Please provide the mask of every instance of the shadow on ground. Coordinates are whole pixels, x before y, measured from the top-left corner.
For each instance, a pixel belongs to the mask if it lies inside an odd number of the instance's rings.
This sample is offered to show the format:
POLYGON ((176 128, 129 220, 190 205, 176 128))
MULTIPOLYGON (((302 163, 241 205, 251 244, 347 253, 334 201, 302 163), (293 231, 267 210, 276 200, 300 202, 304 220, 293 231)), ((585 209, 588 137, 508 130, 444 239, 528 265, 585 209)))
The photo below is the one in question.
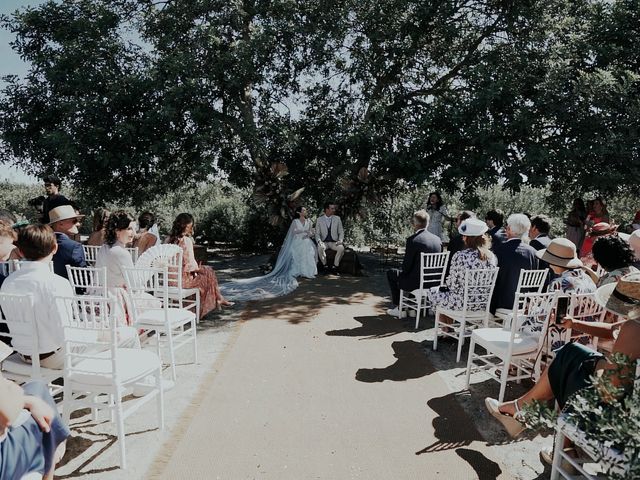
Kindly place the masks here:
POLYGON ((425 377, 435 372, 433 367, 424 354, 423 348, 421 343, 411 340, 393 342, 392 346, 396 360, 393 364, 383 368, 362 368, 357 371, 355 376, 356 380, 367 383, 382 382, 386 380, 395 381, 403 381, 425 377))

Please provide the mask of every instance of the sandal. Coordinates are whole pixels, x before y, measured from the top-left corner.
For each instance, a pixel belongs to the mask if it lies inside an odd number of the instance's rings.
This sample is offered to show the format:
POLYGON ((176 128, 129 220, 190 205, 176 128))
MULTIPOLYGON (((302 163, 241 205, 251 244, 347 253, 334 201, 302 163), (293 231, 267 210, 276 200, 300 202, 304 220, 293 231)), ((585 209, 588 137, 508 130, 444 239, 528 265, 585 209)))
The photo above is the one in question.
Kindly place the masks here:
POLYGON ((515 407, 516 413, 514 416, 508 415, 500 412, 499 408, 501 404, 497 399, 487 397, 485 400, 485 405, 487 409, 503 426, 507 432, 512 438, 516 438, 518 436, 525 430, 525 425, 518 419, 522 417, 522 413, 520 410, 516 400, 513 401, 515 407))

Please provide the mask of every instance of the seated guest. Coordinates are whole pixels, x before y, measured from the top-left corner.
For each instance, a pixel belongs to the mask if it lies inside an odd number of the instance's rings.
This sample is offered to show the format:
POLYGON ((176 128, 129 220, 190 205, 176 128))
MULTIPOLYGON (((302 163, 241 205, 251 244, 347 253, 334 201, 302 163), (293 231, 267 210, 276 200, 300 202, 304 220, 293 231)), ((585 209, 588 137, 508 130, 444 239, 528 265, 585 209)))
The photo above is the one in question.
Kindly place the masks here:
POLYGON ((536 215, 530 219, 529 237, 531 240, 529 244, 532 247, 537 251, 546 248, 552 240, 549 236, 551 228, 551 221, 549 217, 545 215, 536 215))
POLYGON ((485 221, 489 229, 488 231, 491 241, 491 249, 493 250, 497 245, 506 241, 506 233, 503 227, 504 215, 502 211, 498 209, 493 209, 488 211, 485 217, 485 221))
MULTIPOLYGON (((472 269, 485 269, 497 266, 496 256, 489 250, 490 238, 485 234, 488 230, 488 226, 481 220, 474 218, 470 218, 462 222, 458 230, 463 237, 466 248, 456 253, 453 258, 449 275, 446 279, 445 286, 441 288, 435 287, 428 290, 428 297, 431 304, 454 310, 459 310, 463 308, 464 300, 464 284, 466 271, 472 269)), ((450 319, 442 316, 442 321, 450 324, 450 319)))
POLYGON ((204 317, 207 313, 214 309, 224 306, 231 306, 234 304, 226 300, 220 291, 216 275, 212 267, 199 265, 195 259, 192 236, 194 229, 194 219, 192 215, 188 213, 181 213, 176 218, 173 223, 169 238, 168 243, 175 244, 181 247, 183 251, 183 288, 198 288, 200 291, 200 318, 204 317))
POLYGON ((85 245, 94 246, 100 246, 104 244, 105 227, 110 214, 109 210, 102 208, 100 208, 95 211, 93 219, 93 231, 90 235, 85 245))
POLYGON ((29 382, 22 387, 0 376, 0 479, 19 479, 31 473, 39 473, 44 480, 53 479, 55 466, 61 459, 65 451, 66 440, 70 433, 58 413, 57 408, 47 386, 41 382, 29 382))
POLYGON ((399 317, 404 313, 399 311, 400 290, 411 291, 420 288, 421 262, 421 253, 438 253, 442 251, 442 246, 440 238, 427 230, 429 223, 429 214, 424 210, 420 210, 415 212, 412 218, 411 223, 416 232, 406 240, 406 248, 402 266, 402 270, 394 269, 387 271, 387 278, 391 292, 393 307, 386 312, 390 315, 399 317))
POLYGON ((53 256, 54 272, 58 275, 68 279, 66 265, 77 267, 86 267, 87 265, 83 248, 81 244, 68 237, 78 234, 78 225, 81 219, 85 215, 78 215, 71 205, 64 205, 55 208, 48 213, 51 220, 50 225, 55 233, 55 237, 57 242, 57 250, 53 256))
POLYGON ((522 237, 529 232, 531 224, 528 218, 522 214, 512 214, 507 218, 506 236, 507 240, 495 246, 493 250, 497 258, 499 270, 491 302, 490 310, 493 315, 499 309, 510 311, 513 307, 515 296, 521 270, 536 270, 538 266, 538 260, 536 256, 536 250, 522 241, 522 237))
MULTIPOLYGON (((16 232, 12 227, 12 225, 0 220, 0 261, 5 262, 11 260, 12 254, 16 248, 14 242, 17 238, 16 232)), ((0 271, 0 287, 5 277, 0 271)))
MULTIPOLYGON (((132 307, 129 296, 126 290, 126 283, 123 268, 133 268, 134 264, 130 253, 125 247, 133 240, 135 229, 135 223, 132 217, 122 210, 111 213, 106 223, 105 238, 105 243, 97 253, 96 258, 96 268, 107 267, 107 286, 109 296, 114 299, 115 317, 122 325, 131 325, 133 320, 131 312, 132 307)), ((148 294, 149 307, 159 307, 161 303, 148 294)))
MULTIPOLYGON (((48 225, 29 225, 18 232, 17 246, 28 261, 24 263, 19 270, 11 274, 4 282, 0 290, 3 293, 31 293, 39 348, 40 364, 43 368, 62 369, 64 365, 64 352, 62 348, 64 337, 63 327, 69 323, 69 310, 65 304, 55 299, 59 297, 72 297, 74 293, 70 283, 65 279, 50 271, 49 264, 58 248, 55 234, 48 225)), ((12 342, 13 347, 20 355, 25 362, 30 363, 33 354, 31 339, 27 334, 13 335, 12 342)), ((131 348, 139 346, 136 329, 123 327, 118 330, 121 346, 131 348)), ((11 322, 7 323, 11 332, 11 322)))
MULTIPOLYGON (((605 371, 610 371, 613 385, 625 387, 625 392, 629 392, 632 387, 634 375, 619 370, 616 364, 602 354, 577 343, 569 343, 559 350, 549 367, 545 369, 537 383, 524 395, 513 401, 501 403, 491 398, 486 398, 485 403, 488 410, 504 427, 513 438, 524 430, 522 407, 535 402, 547 402, 555 399, 562 410, 570 398, 582 389, 593 388, 592 377, 598 377, 605 371)), ((631 274, 621 278, 617 284, 612 283, 599 288, 596 297, 608 311, 629 319, 618 323, 585 322, 566 317, 562 324, 564 328, 578 329, 595 337, 614 340, 613 353, 624 354, 634 361, 640 358, 640 282, 640 274, 631 274)), ((602 404, 605 409, 610 400, 610 392, 598 390, 602 393, 602 404)), ((552 451, 545 449, 542 453, 547 463, 552 459, 552 451)))
POLYGON ((70 204, 70 201, 66 197, 59 193, 61 186, 61 182, 59 178, 51 175, 43 178, 45 191, 47 196, 44 199, 42 205, 42 224, 50 224, 51 220, 49 216, 50 211, 60 206, 70 204))
POLYGON ((640 269, 640 230, 636 230, 631 233, 628 239, 628 243, 634 252, 635 258, 633 264, 634 268, 640 269))
MULTIPOLYGON (((450 240, 447 249, 450 253, 447 268, 447 276, 450 269, 451 262, 454 254, 466 248, 464 243, 463 236, 456 232, 456 233, 450 240)), ((476 214, 469 210, 465 210, 460 212, 456 218, 456 229, 460 227, 461 223, 465 220, 469 218, 476 218, 476 214)))
POLYGON ((633 264, 635 257, 634 253, 629 244, 620 237, 611 235, 599 238, 593 243, 592 251, 594 259, 607 273, 599 278, 597 284, 598 287, 611 283, 615 283, 623 276, 637 271, 633 264))
POLYGON ((162 244, 159 232, 153 213, 149 212, 143 212, 138 218, 138 225, 139 229, 138 233, 134 239, 132 246, 138 248, 138 256, 142 255, 145 251, 154 246, 162 244))
POLYGON ((601 222, 592 226, 588 233, 584 243, 580 258, 582 261, 584 266, 594 269, 596 266, 596 262, 593 257, 592 247, 594 242, 599 238, 616 234, 617 227, 605 222, 601 222))

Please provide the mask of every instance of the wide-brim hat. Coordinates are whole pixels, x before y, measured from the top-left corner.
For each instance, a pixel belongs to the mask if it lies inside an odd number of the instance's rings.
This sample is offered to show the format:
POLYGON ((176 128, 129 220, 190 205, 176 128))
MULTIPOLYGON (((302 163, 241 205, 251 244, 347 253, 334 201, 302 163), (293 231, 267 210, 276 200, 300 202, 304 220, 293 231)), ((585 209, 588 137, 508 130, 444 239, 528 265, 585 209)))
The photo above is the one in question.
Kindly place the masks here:
POLYGON ((483 221, 476 218, 470 218, 463 221, 459 227, 458 231, 461 235, 468 236, 480 236, 487 232, 488 228, 487 224, 483 221))
POLYGON ((601 236, 610 235, 616 232, 617 227, 616 225, 612 225, 606 222, 599 222, 592 226, 589 232, 589 237, 597 237, 601 236))
POLYGON ((80 215, 75 212, 74 208, 70 205, 64 205, 54 208, 49 211, 49 226, 57 222, 74 218, 81 219, 85 217, 85 215, 80 215))
POLYGON ((577 257, 575 244, 571 241, 565 238, 555 238, 550 243, 546 249, 543 249, 536 252, 537 257, 551 265, 572 269, 583 266, 582 261, 577 257))
POLYGON ((610 283, 598 288, 596 292, 596 299, 599 304, 612 313, 623 316, 627 316, 632 310, 636 309, 640 310, 640 273, 637 272, 624 275, 616 282, 610 283))

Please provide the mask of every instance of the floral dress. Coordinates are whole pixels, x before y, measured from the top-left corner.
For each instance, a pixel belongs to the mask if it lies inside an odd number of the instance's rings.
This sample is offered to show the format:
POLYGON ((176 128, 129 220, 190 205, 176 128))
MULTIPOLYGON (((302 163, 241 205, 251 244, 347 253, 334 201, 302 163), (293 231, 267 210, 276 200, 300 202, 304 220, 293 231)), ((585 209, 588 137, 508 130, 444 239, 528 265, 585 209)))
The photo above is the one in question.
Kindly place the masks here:
MULTIPOLYGON (((449 274, 445 282, 446 291, 440 291, 440 287, 433 287, 427 293, 429 301, 432 305, 441 307, 452 310, 461 310, 464 305, 464 293, 465 271, 473 269, 485 269, 497 266, 497 259, 491 252, 486 260, 481 260, 479 250, 470 248, 455 253, 452 259, 449 274)), ((478 309, 482 306, 478 304, 471 309, 478 309)))

